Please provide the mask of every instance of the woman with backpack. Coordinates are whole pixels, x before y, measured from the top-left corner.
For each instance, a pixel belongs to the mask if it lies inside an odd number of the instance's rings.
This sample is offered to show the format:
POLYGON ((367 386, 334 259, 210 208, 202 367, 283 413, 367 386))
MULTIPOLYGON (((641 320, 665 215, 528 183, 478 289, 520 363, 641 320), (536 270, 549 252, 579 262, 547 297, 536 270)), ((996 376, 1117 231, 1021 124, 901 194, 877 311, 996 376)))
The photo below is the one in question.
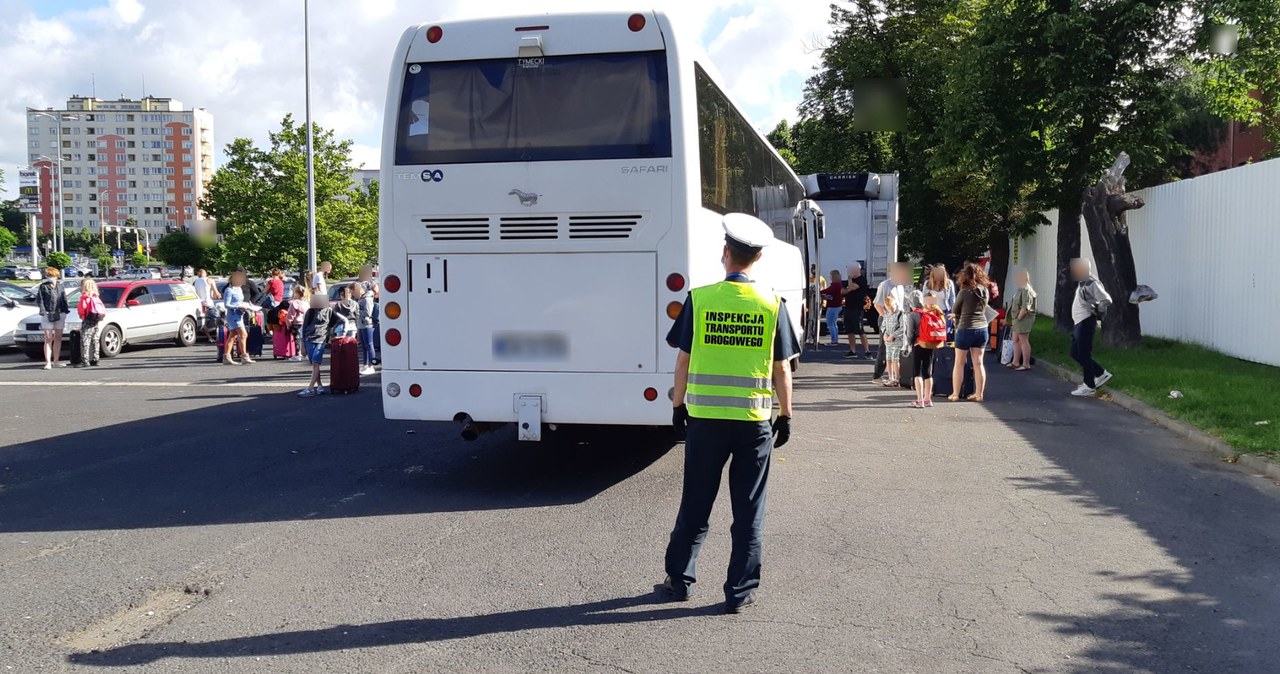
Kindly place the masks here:
POLYGON ((974 375, 974 392, 964 398, 969 401, 982 402, 984 398, 986 378, 983 356, 989 337, 988 326, 992 319, 987 313, 990 299, 987 276, 981 267, 968 262, 958 275, 958 291, 952 313, 955 326, 955 362, 952 375, 953 391, 947 400, 960 401, 966 361, 971 358, 974 375))
POLYGON ((922 297, 914 298, 921 294, 917 290, 912 297, 920 302, 912 302, 918 307, 908 316, 907 331, 907 341, 915 345, 912 351, 912 358, 916 399, 911 406, 915 408, 932 407, 933 379, 932 372, 934 357, 937 349, 944 347, 947 339, 947 319, 939 305, 939 297, 935 291, 929 290, 924 292, 922 297))
POLYGON ((77 312, 81 319, 81 350, 79 367, 98 366, 100 357, 100 348, 99 331, 101 323, 105 318, 105 306, 100 297, 96 282, 91 278, 85 278, 80 284, 80 297, 77 307, 77 312))
POLYGON ((52 266, 44 269, 45 277, 37 289, 37 305, 41 319, 41 328, 43 332, 43 350, 46 362, 43 369, 48 370, 54 367, 66 367, 61 361, 62 334, 65 327, 65 318, 70 312, 66 293, 59 283, 60 271, 52 266))

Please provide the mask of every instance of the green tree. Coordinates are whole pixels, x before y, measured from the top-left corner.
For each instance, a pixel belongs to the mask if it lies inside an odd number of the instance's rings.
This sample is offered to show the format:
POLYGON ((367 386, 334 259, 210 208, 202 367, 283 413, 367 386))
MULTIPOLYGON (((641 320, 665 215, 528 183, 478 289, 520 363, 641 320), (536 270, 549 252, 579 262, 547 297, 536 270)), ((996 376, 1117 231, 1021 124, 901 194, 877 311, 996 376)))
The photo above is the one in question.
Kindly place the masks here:
POLYGON ((150 260, 146 253, 138 251, 140 252, 134 252, 129 258, 131 264, 135 267, 142 267, 147 266, 150 260))
POLYGON ((19 239, 17 235, 7 229, 0 228, 0 257, 6 257, 14 246, 18 245, 19 239))
POLYGON ((27 216, 19 210, 18 202, 15 198, 14 200, 0 201, 0 226, 16 235, 20 238, 29 237, 30 228, 27 220, 27 216))
MULTIPOLYGON (((200 208, 216 221, 224 241, 220 264, 263 270, 271 268, 303 269, 306 261, 306 221, 305 126, 296 124, 290 114, 283 119, 280 129, 270 134, 267 148, 260 148, 247 138, 234 139, 226 148, 228 160, 214 176, 200 208)), ((332 262, 337 275, 354 273, 359 266, 377 257, 377 189, 371 189, 372 197, 353 187, 349 140, 338 141, 332 131, 313 126, 317 240, 319 257, 332 262)))
POLYGON ((58 251, 52 251, 46 258, 44 263, 48 266, 63 269, 72 266, 72 258, 66 253, 58 251))
POLYGON ((1069 329, 1072 288, 1065 272, 1069 259, 1081 254, 1081 196, 1122 149, 1132 157, 1131 187, 1166 180, 1176 174, 1176 159, 1187 151, 1176 135, 1200 102, 1224 117, 1266 122, 1270 104, 1244 102, 1252 88, 1268 89, 1280 70, 1280 38, 1273 20, 1280 8, 1280 0, 1118 0, 1102 3, 1082 3, 1069 0, 992 0, 980 15, 974 36, 959 49, 960 58, 947 99, 947 137, 967 165, 981 167, 996 185, 1034 186, 1028 197, 1033 206, 1058 208, 1057 264, 1060 271, 1054 301, 1057 329, 1069 329), (1187 30, 1210 23, 1216 15, 1237 20, 1244 36, 1236 56, 1212 57, 1206 54, 1207 30, 1187 30), (1210 71, 1189 103, 1186 94, 1194 73, 1210 71))
POLYGON ((205 267, 209 266, 206 255, 213 242, 204 242, 184 231, 168 233, 156 243, 156 254, 159 259, 170 265, 180 266, 205 267))

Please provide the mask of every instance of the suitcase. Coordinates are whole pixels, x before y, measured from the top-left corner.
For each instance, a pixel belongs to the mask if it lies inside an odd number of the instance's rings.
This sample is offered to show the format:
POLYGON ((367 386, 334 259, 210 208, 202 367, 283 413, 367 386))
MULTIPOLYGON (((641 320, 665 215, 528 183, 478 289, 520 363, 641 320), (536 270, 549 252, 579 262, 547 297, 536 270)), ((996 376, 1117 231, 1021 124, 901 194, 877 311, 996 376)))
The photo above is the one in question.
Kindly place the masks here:
POLYGON ((914 384, 914 361, 911 352, 899 357, 899 383, 901 387, 909 390, 913 388, 914 384))
POLYGON ((217 326, 216 341, 217 353, 216 362, 222 363, 224 359, 227 336, 227 329, 225 324, 217 326))
POLYGON ((359 349, 358 340, 351 337, 336 337, 331 341, 330 372, 330 390, 334 393, 352 393, 358 391, 360 383, 359 366, 359 349))
MULTIPOLYGON (((952 377, 955 361, 955 352, 953 344, 949 344, 936 350, 934 358, 933 369, 934 394, 940 396, 950 396, 953 390, 952 377)), ((962 380, 960 397, 963 398, 974 393, 976 387, 971 359, 966 361, 962 380)))
POLYGON ((262 356, 264 345, 264 336, 262 327, 255 321, 249 324, 247 328, 248 334, 246 342, 246 349, 250 358, 257 358, 262 356))
POLYGON ((71 365, 75 366, 81 364, 82 360, 82 332, 78 330, 70 332, 69 338, 69 360, 71 365))
POLYGON ((279 328, 273 334, 273 359, 291 358, 297 355, 297 341, 287 328, 279 328))

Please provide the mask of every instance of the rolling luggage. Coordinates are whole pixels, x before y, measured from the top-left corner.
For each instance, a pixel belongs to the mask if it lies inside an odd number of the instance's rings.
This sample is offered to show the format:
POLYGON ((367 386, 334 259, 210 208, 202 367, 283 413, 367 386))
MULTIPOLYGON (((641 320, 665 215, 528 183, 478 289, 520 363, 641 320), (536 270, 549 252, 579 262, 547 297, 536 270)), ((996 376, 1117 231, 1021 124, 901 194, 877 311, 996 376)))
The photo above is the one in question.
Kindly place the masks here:
POLYGON ((352 393, 358 391, 360 383, 359 366, 359 345, 357 339, 350 337, 336 337, 331 342, 330 371, 330 390, 334 393, 352 393))
POLYGON ((248 334, 246 342, 246 349, 250 358, 257 358, 262 356, 264 345, 264 337, 262 327, 258 325, 256 320, 250 322, 247 328, 248 334))
POLYGON ((910 351, 906 354, 899 357, 899 383, 901 387, 910 390, 914 387, 914 361, 910 351))
POLYGON ((76 366, 82 363, 82 334, 80 330, 70 332, 69 338, 69 361, 72 366, 76 366))
MULTIPOLYGON (((955 352, 953 343, 945 346, 935 351, 933 367, 933 389, 935 396, 950 396, 953 390, 952 375, 955 363, 955 352)), ((967 359, 962 379, 960 397, 963 398, 974 393, 976 389, 972 361, 967 359)))
POLYGON ((298 355, 297 350, 297 342, 288 327, 276 329, 273 333, 273 359, 290 358, 298 355))
POLYGON ((217 353, 216 362, 222 363, 224 359, 227 336, 227 329, 225 324, 222 324, 217 327, 216 340, 217 353))

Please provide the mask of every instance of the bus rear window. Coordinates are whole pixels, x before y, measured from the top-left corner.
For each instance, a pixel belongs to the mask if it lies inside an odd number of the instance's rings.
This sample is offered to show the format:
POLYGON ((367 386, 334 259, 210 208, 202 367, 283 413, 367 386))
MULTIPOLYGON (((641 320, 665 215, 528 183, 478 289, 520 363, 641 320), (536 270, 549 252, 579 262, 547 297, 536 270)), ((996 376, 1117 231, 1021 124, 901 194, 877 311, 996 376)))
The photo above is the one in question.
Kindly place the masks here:
POLYGON ((410 64, 406 69, 397 134, 396 161, 397 165, 612 159, 671 157, 671 132, 668 79, 664 51, 650 52, 559 56, 410 64))

